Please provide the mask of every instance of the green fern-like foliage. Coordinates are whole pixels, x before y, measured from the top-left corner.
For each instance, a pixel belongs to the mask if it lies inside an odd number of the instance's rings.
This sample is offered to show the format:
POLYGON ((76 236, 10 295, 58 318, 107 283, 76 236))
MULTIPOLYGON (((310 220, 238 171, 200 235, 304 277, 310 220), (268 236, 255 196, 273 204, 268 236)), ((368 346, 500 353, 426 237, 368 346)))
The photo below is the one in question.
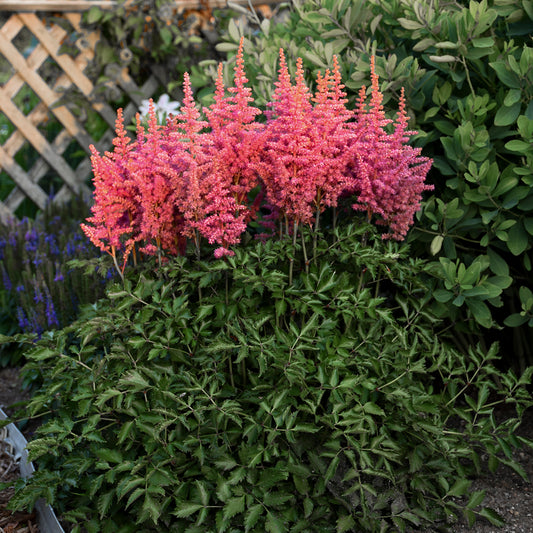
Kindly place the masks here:
POLYGON ((410 258, 407 246, 379 240, 369 227, 344 226, 315 236, 317 248, 311 261, 304 259, 301 244, 286 240, 250 241, 225 259, 193 260, 181 257, 134 272, 73 325, 37 342, 28 352, 27 372, 40 372, 44 383, 27 408, 30 415, 48 419, 29 446, 30 458, 39 466, 36 475, 18 487, 13 507, 31 507, 39 497, 45 497, 76 532, 298 532, 405 531, 423 526, 440 525, 463 511, 470 522, 479 514, 501 524, 495 513, 480 507, 483 493, 468 494, 469 476, 479 468, 481 452, 488 454, 494 469, 500 460, 520 471, 509 453, 510 447, 527 443, 512 433, 529 401, 524 375, 520 380, 493 367, 497 349, 471 351, 467 358, 439 341, 439 323, 428 310, 431 298, 423 262, 410 258), (517 417, 498 426, 491 414, 496 404, 513 400, 517 417))

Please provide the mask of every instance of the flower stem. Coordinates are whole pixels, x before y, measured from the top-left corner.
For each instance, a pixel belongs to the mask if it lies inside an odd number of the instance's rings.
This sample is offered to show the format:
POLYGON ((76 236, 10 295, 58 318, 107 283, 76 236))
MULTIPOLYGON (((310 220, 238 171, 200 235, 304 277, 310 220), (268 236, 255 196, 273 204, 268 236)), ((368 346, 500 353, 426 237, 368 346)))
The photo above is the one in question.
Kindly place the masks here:
MULTIPOLYGON (((298 229, 298 224, 296 220, 294 221, 293 234, 293 255, 295 252, 296 248, 296 244, 298 229)), ((292 258, 289 258, 290 265, 289 270, 289 285, 292 285, 293 276, 294 258, 295 257, 290 257, 292 258)))
POLYGON ((305 238, 303 232, 301 232, 301 236, 303 253, 304 257, 305 265, 305 269, 306 273, 309 273, 309 262, 308 258, 307 253, 305 242, 305 238))
POLYGON ((313 237, 313 261, 316 267, 317 261, 316 255, 317 253, 317 242, 319 229, 320 217, 320 208, 318 205, 317 210, 316 216, 315 227, 313 237))

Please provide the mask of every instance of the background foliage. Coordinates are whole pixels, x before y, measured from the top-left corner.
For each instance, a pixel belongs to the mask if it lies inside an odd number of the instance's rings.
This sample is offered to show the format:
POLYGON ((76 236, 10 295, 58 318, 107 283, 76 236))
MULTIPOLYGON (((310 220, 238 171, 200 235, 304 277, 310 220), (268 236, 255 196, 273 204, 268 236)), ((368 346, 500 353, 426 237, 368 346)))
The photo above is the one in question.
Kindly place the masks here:
MULTIPOLYGON (((210 103, 215 72, 208 74, 199 65, 206 61, 210 64, 223 60, 225 56, 214 47, 230 22, 240 16, 238 10, 243 8, 230 2, 228 8, 212 9, 207 1, 200 1, 197 9, 182 9, 171 0, 137 0, 129 1, 119 0, 116 8, 103 10, 94 5, 84 16, 84 28, 98 30, 102 36, 96 47, 91 73, 92 77, 99 80, 99 86, 108 99, 118 103, 119 92, 114 86, 118 73, 125 67, 138 84, 143 84, 153 72, 162 83, 162 90, 176 100, 182 100, 181 81, 185 72, 189 73, 193 84, 198 91, 198 97, 210 103)), ((260 20, 255 16, 246 21, 246 28, 256 27, 260 20)))

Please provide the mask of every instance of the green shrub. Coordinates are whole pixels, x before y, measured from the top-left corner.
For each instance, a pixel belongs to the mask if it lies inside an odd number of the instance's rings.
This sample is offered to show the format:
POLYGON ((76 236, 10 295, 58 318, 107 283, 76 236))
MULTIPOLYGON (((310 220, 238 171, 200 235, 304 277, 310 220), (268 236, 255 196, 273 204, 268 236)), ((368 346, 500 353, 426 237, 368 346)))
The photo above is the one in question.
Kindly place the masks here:
MULTIPOLYGON (((182 100, 181 81, 185 72, 190 73, 192 85, 200 91, 200 98, 206 97, 206 104, 211 98, 213 77, 197 66, 199 62, 218 62, 224 58, 215 48, 219 35, 238 14, 235 10, 228 8, 212 10, 209 6, 209 2, 199 3, 199 9, 184 9, 171 0, 121 0, 111 9, 94 6, 85 13, 83 19, 83 30, 99 31, 101 36, 95 48, 95 56, 89 70, 92 79, 97 80, 97 90, 103 94, 108 103, 112 101, 117 105, 123 105, 117 85, 122 69, 126 68, 139 87, 154 76, 162 86, 155 94, 167 93, 175 100, 182 100)), ((84 100, 74 97, 80 106, 84 100)))
MULTIPOLYGON (((340 55, 341 68, 350 100, 354 103, 361 85, 369 86, 369 56, 376 53, 376 70, 387 98, 396 97, 404 86, 413 127, 420 132, 415 142, 435 161, 428 180, 436 186, 434 195, 427 198, 411 236, 413 250, 418 256, 435 257, 434 270, 438 300, 435 307, 453 328, 453 336, 462 350, 488 338, 499 338, 509 347, 507 364, 522 371, 533 362, 533 302, 529 288, 532 284, 533 176, 533 51, 530 38, 533 27, 533 9, 529 0, 500 0, 476 2, 399 2, 312 0, 306 2, 296 1, 285 26, 263 25, 262 32, 246 36, 245 53, 254 58, 248 71, 254 90, 268 100, 269 88, 265 82, 276 68, 277 49, 281 46, 291 55, 302 56, 311 81, 316 75, 316 70, 331 67, 333 54, 340 55)), ((235 48, 240 28, 234 29, 217 48, 230 53, 235 48)))
POLYGON ((424 262, 410 258, 408 246, 382 241, 370 226, 346 224, 317 235, 317 263, 306 264, 301 244, 288 238, 261 242, 251 239, 230 257, 205 261, 180 257, 159 268, 155 260, 139 272, 126 271, 126 280, 65 330, 47 334, 28 351, 26 372, 42 374, 43 385, 24 412, 47 420, 27 449, 39 470, 29 481, 20 483, 12 506, 30 508, 39 497, 45 497, 62 517, 76 524, 73 531, 198 531, 404 531, 409 527, 442 524, 462 511, 470 522, 480 515, 499 525, 502 520, 491 510, 479 508, 484 493, 468 494, 469 476, 480 468, 480 454, 488 454, 493 470, 501 461, 524 475, 512 458, 510 448, 527 442, 513 433, 530 398, 524 386, 531 372, 519 379, 495 369, 496 345, 486 353, 472 348, 467 358, 439 340, 440 322, 431 314, 424 262), (516 405, 516 416, 498 425, 491 413, 502 402, 516 405))

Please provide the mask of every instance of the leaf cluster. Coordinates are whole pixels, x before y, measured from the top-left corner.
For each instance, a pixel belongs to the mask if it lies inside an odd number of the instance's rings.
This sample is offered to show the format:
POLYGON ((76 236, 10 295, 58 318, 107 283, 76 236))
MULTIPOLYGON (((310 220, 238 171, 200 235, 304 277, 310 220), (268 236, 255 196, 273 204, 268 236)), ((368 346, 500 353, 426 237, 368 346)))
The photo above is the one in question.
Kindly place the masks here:
POLYGON ((120 102, 118 87, 121 69, 126 68, 139 87, 154 75, 163 86, 162 92, 170 94, 175 100, 183 99, 180 83, 185 72, 190 73, 192 85, 200 91, 200 96, 210 100, 212 91, 211 84, 216 77, 197 67, 198 63, 204 62, 211 64, 223 60, 222 55, 214 48, 220 33, 226 30, 228 24, 235 24, 234 20, 238 15, 234 9, 228 8, 213 10, 208 1, 200 1, 197 9, 184 9, 171 0, 120 0, 115 7, 103 9, 97 6, 91 7, 83 16, 83 32, 97 30, 100 38, 95 48, 95 56, 90 69, 94 78, 98 80, 99 89, 110 101, 120 102))
POLYGON ((27 450, 39 469, 31 479, 20 483, 11 506, 28 509, 42 496, 79 532, 177 531, 188 532, 406 531, 414 527, 441 525, 462 511, 470 522, 480 515, 501 524, 494 512, 479 508, 483 493, 468 494, 468 476, 480 467, 480 454, 488 454, 493 469, 502 461, 524 475, 512 458, 511 447, 530 444, 513 434, 525 407, 532 403, 525 387, 529 375, 519 379, 494 368, 497 349, 471 349, 468 358, 440 341, 437 321, 431 312, 424 263, 411 257, 407 245, 381 241, 370 226, 345 225, 317 236, 316 262, 304 260, 301 244, 285 239, 262 242, 253 240, 235 250, 235 256, 209 261, 179 257, 129 273, 123 285, 113 286, 104 300, 84 311, 78 322, 35 343, 28 351, 26 372, 41 374, 43 385, 30 402, 25 413, 45 420, 27 450), (502 402, 516 405, 516 416, 498 424, 493 409, 502 402))

